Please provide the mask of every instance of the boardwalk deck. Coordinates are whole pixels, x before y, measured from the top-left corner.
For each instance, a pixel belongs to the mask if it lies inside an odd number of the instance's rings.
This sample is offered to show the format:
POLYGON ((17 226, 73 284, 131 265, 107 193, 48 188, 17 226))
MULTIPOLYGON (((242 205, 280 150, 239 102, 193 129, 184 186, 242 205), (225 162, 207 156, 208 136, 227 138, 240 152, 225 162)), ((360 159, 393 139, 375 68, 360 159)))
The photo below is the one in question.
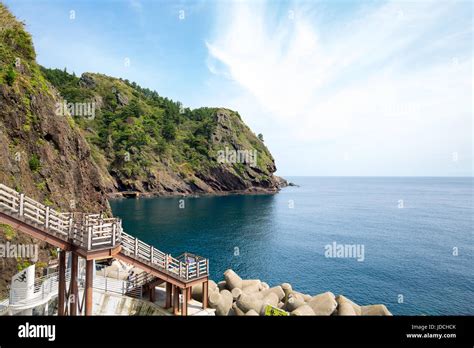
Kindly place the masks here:
MULTIPOLYGON (((107 218, 99 214, 73 213, 61 213, 30 198, 0 183, 0 223, 8 224, 17 230, 59 248, 64 252, 68 251, 89 261, 99 259, 115 257, 142 269, 153 277, 171 284, 170 294, 180 288, 184 295, 193 286, 199 284, 207 288, 209 270, 209 260, 196 255, 185 253, 176 258, 124 232, 122 226, 121 220, 115 217, 107 218)), ((92 299, 86 297, 86 313, 91 304, 92 299)), ((186 313, 186 299, 183 304, 182 313, 186 313)), ((74 287, 74 276, 71 280, 71 287, 74 287)), ((90 274, 91 263, 88 268, 90 274)), ((87 283, 92 284, 90 279, 87 283)))

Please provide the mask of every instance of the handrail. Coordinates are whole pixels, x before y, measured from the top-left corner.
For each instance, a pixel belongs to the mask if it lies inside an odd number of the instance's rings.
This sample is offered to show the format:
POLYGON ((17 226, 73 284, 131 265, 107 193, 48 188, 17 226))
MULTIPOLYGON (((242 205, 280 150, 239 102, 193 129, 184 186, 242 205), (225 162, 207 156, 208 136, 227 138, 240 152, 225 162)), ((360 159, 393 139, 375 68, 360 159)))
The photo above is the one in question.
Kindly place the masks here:
POLYGON ((121 245, 121 253, 177 278, 187 281, 209 275, 209 265, 208 260, 197 255, 189 253, 184 253, 175 258, 128 234, 123 231, 121 220, 117 218, 107 218, 100 214, 70 213, 61 213, 26 196, 0 183, 0 211, 43 231, 56 237, 88 251, 93 251, 113 248, 121 245))

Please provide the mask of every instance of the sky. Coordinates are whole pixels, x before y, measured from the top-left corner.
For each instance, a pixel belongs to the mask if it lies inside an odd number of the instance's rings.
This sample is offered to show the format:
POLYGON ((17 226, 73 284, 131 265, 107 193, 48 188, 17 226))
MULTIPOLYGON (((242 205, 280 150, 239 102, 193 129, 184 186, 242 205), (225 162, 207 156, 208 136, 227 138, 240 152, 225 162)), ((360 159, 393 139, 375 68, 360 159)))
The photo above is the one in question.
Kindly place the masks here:
POLYGON ((24 21, 33 38, 39 64, 52 68, 65 68, 79 75, 85 72, 97 72, 128 79, 193 108, 204 106, 226 107, 237 110, 255 134, 262 133, 267 146, 274 156, 279 176, 473 176, 473 170, 473 32, 473 3, 469 1, 235 1, 225 0, 211 1, 93 0, 71 1, 49 0, 2 0, 19 19, 24 21))

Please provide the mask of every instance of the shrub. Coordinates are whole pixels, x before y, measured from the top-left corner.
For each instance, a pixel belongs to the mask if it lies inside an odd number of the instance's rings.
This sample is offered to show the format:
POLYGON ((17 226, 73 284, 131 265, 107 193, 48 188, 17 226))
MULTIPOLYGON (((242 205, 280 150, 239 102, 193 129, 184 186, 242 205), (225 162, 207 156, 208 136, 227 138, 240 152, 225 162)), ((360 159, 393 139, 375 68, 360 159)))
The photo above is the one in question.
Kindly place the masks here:
POLYGON ((7 71, 5 78, 6 81, 9 86, 12 86, 16 78, 16 73, 12 66, 7 71))
POLYGON ((38 171, 41 165, 40 160, 36 154, 33 154, 29 160, 29 164, 30 170, 34 172, 38 171))

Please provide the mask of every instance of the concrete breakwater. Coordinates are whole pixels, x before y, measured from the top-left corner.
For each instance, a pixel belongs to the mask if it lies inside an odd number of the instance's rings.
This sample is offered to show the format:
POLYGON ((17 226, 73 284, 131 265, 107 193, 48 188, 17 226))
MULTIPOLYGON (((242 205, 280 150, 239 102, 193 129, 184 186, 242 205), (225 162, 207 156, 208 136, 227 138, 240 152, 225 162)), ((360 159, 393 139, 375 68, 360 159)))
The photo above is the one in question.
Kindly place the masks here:
MULTIPOLYGON (((258 279, 243 280, 234 270, 229 269, 224 274, 224 280, 216 284, 213 280, 209 281, 209 291, 208 298, 209 306, 215 309, 216 316, 254 316, 265 315, 265 311, 269 308, 275 308, 294 316, 306 316, 310 315, 327 316, 333 315, 348 316, 388 316, 392 315, 385 305, 381 304, 360 306, 342 295, 336 296, 330 291, 312 296, 293 290, 291 284, 285 283, 272 287, 258 279)), ((202 301, 202 287, 192 287, 192 297, 198 301, 202 301)))

